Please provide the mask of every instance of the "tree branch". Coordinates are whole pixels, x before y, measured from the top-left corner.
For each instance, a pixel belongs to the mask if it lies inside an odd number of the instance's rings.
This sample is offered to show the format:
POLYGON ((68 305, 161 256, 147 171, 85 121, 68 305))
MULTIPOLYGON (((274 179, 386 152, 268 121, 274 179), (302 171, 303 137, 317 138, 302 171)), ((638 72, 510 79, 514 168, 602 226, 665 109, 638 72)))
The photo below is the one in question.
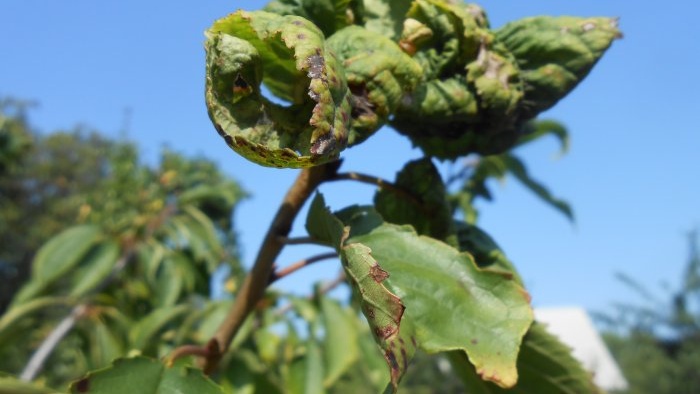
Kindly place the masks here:
POLYGON ((420 207, 421 202, 410 192, 384 179, 361 173, 355 172, 348 172, 346 173, 339 173, 327 181, 351 180, 373 185, 386 190, 407 199, 420 207))
POLYGON ((336 258, 338 257, 338 254, 334 252, 327 253, 321 254, 293 263, 286 267, 272 273, 269 280, 269 284, 273 283, 278 280, 303 268, 316 262, 329 259, 336 258))
POLYGON ((204 358, 203 368, 205 373, 210 374, 217 366, 222 356, 228 349, 233 338, 257 303, 263 296, 269 282, 274 262, 284 245, 279 238, 288 236, 295 218, 306 201, 321 183, 332 178, 337 172, 340 161, 334 162, 302 170, 284 198, 272 222, 264 239, 252 269, 244 281, 227 316, 207 345, 211 351, 210 355, 204 358))

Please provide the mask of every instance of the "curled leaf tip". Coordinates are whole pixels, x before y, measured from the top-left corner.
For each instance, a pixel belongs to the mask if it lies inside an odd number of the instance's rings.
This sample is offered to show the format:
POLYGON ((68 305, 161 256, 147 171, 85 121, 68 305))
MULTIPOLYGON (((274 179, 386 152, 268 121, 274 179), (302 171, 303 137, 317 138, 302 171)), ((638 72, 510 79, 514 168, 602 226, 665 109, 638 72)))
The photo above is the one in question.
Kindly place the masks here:
POLYGON ((336 160, 347 144, 350 107, 350 94, 341 65, 327 48, 323 33, 312 22, 297 16, 283 16, 262 11, 251 12, 239 11, 215 22, 206 34, 207 67, 206 78, 206 99, 210 117, 218 132, 232 149, 249 160, 267 166, 296 168, 313 166, 336 160), (279 99, 266 98, 267 91, 279 99))

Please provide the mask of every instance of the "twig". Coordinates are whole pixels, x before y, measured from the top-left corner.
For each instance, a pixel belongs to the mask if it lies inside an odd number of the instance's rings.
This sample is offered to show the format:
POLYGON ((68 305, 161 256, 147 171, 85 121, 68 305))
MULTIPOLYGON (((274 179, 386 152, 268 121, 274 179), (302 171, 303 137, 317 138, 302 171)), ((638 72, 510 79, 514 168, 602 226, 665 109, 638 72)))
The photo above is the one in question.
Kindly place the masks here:
POLYGON ((420 207, 421 201, 408 191, 388 181, 381 178, 356 172, 348 172, 346 173, 339 173, 327 181, 351 180, 373 185, 403 197, 420 207))
MULTIPOLYGON (((341 270, 340 274, 336 278, 331 281, 324 283, 317 293, 312 294, 307 297, 307 299, 312 300, 317 294, 324 295, 331 291, 337 287, 341 284, 345 282, 346 277, 344 271, 341 270)), ((294 308, 293 304, 289 303, 275 311, 275 316, 282 316, 294 308)))
POLYGON ((328 253, 320 254, 294 263, 271 274, 269 281, 270 284, 300 269, 319 261, 330 259, 338 257, 337 253, 333 252, 328 253))
POLYGON ((280 236, 278 238, 279 242, 288 245, 315 245, 328 246, 327 244, 320 241, 314 238, 309 236, 303 237, 292 237, 280 236))
POLYGON ((20 375, 20 379, 26 381, 32 381, 41 370, 46 360, 58 344, 73 327, 78 319, 84 314, 87 308, 86 304, 78 304, 71 311, 51 332, 44 340, 34 353, 20 375))
POLYGON ((244 281, 227 316, 207 345, 211 352, 203 361, 203 370, 207 375, 215 370, 221 358, 228 349, 232 340, 247 317, 264 294, 267 287, 275 259, 284 246, 279 237, 285 237, 289 234, 293 222, 303 205, 321 183, 333 177, 337 172, 340 162, 334 162, 310 168, 303 169, 284 198, 272 222, 264 239, 252 269, 244 281))

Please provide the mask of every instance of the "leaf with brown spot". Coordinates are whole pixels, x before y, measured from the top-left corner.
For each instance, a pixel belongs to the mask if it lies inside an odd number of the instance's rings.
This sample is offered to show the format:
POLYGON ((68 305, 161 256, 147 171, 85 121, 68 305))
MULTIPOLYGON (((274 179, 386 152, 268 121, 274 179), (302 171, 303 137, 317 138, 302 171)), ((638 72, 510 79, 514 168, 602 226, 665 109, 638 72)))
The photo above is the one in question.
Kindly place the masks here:
POLYGON ((262 11, 250 12, 238 11, 215 22, 206 33, 206 99, 209 115, 217 130, 232 149, 247 159, 265 166, 294 168, 309 167, 336 160, 347 144, 350 119, 345 114, 350 113, 350 94, 342 68, 334 54, 328 50, 323 34, 312 22, 297 16, 284 16, 262 11), (262 83, 273 95, 289 104, 281 104, 263 96, 262 83))
MULTIPOLYGON (((377 214, 370 209, 354 207, 335 213, 343 223, 351 229, 351 234, 343 249, 355 251, 352 255, 344 257, 356 267, 364 264, 366 270, 376 261, 389 276, 381 283, 383 287, 400 300, 405 309, 400 321, 402 329, 410 325, 415 327, 415 338, 420 348, 430 353, 462 349, 481 376, 503 387, 510 387, 516 384, 518 373, 515 365, 522 338, 533 320, 527 293, 510 273, 479 269, 471 256, 432 238, 417 235, 411 227, 377 222, 377 214)), ((373 280, 365 280, 358 285, 367 293, 369 285, 376 284, 373 280)), ((412 335, 400 335, 408 343, 412 335)), ((389 362, 398 353, 387 354, 389 362)))

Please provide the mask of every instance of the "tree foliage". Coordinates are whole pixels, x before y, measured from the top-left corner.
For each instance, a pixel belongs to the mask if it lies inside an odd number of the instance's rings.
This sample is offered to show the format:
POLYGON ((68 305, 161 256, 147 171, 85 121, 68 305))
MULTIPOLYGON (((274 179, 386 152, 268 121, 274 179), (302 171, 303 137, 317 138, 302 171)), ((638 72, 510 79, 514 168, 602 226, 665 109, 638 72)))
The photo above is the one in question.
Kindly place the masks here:
POLYGON ((620 365, 631 387, 626 392, 632 394, 661 393, 693 393, 700 390, 700 302, 700 250, 698 246, 698 230, 689 233, 689 258, 681 277, 681 285, 669 293, 667 298, 660 298, 651 291, 628 276, 620 274, 619 278, 638 293, 644 301, 642 304, 617 304, 615 314, 601 314, 598 319, 609 328, 605 339, 620 365))
POLYGON ((167 151, 156 168, 140 165, 133 144, 107 142, 108 155, 98 155, 86 195, 72 195, 78 212, 61 223, 69 223, 34 254, 32 273, 0 321, 0 346, 13 373, 26 362, 28 349, 38 348, 20 376, 31 381, 43 365, 45 383, 62 387, 80 371, 102 368, 70 384, 71 392, 109 392, 115 389, 105 382, 122 381, 145 392, 187 387, 204 392, 291 393, 422 391, 418 379, 401 384, 415 356, 451 378, 435 384, 447 389, 466 387, 479 392, 596 392, 589 376, 558 341, 534 323, 529 296, 515 268, 491 236, 477 226, 476 199, 491 197, 487 182, 511 174, 544 201, 572 219, 572 209, 532 178, 514 149, 552 133, 567 147, 567 131, 558 123, 537 121, 536 117, 570 92, 587 74, 620 33, 612 18, 536 17, 491 30, 486 13, 477 5, 437 0, 276 0, 260 11, 238 11, 214 22, 206 34, 206 104, 215 129, 235 152, 261 166, 303 168, 281 203, 250 271, 234 287, 233 301, 211 299, 211 274, 223 263, 238 269, 230 214, 243 193, 205 160, 189 160, 167 151), (406 163, 393 181, 341 170, 340 152, 359 145, 384 126, 390 126, 423 150, 424 158, 406 163), (312 263, 337 255, 342 273, 332 282, 315 286, 312 296, 303 298, 269 290, 274 281, 312 263), (372 206, 328 207, 317 189, 324 182, 353 180, 375 184, 378 189, 372 206), (275 259, 287 243, 311 242, 331 251, 278 269, 275 259), (287 238, 305 202, 312 199, 303 240, 287 238), (433 161, 467 158, 462 168, 445 179, 433 161), (344 304, 325 295, 341 282, 351 285, 352 299, 344 304), (134 354, 165 358, 165 364, 141 357, 111 360, 134 354), (187 366, 195 358, 208 378, 187 366), (55 359, 45 364, 47 349, 55 359))

